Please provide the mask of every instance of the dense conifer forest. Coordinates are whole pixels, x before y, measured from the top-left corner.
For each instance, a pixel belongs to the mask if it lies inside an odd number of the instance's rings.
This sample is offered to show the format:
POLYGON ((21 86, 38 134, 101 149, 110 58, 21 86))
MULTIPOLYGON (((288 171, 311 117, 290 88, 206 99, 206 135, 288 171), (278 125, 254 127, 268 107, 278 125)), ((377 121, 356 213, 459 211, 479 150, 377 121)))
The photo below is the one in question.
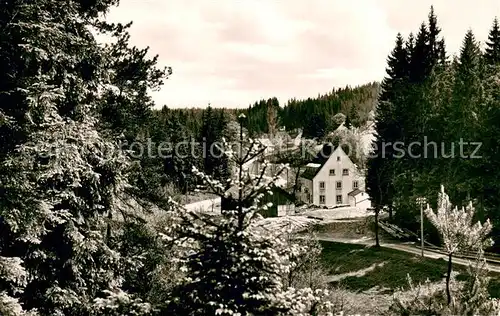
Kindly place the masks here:
POLYGON ((482 50, 471 29, 464 35, 459 54, 451 56, 445 50, 445 41, 440 35, 441 30, 436 16, 432 9, 427 22, 422 24, 415 34, 410 34, 405 38, 399 33, 396 39, 394 48, 388 59, 387 75, 382 82, 382 91, 378 100, 376 123, 377 138, 374 145, 375 157, 368 162, 367 185, 371 197, 379 208, 387 208, 390 213, 395 212, 394 222, 417 231, 418 208, 416 198, 423 196, 432 198, 429 202, 436 202, 439 185, 447 186, 452 201, 465 205, 471 200, 478 209, 478 217, 482 219, 489 218, 495 223, 493 235, 499 242, 500 212, 499 188, 496 169, 499 163, 498 120, 500 112, 499 83, 500 34, 498 20, 494 19, 487 40, 482 50), (402 143, 405 154, 398 153, 397 142, 402 143), (411 153, 408 148, 412 142, 417 143, 411 153), (383 144, 391 144, 384 148, 383 144))

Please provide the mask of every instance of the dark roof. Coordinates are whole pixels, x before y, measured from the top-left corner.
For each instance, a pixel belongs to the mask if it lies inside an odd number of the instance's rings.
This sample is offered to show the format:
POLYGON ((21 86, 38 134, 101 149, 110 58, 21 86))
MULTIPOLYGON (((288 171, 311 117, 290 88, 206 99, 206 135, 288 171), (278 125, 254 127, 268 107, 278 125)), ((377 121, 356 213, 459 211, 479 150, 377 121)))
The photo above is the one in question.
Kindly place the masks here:
MULTIPOLYGON (((234 198, 238 198, 237 197, 239 193, 239 189, 237 185, 234 185, 225 191, 226 194, 228 194, 234 198)), ((244 196, 249 193, 252 189, 251 187, 247 186, 243 188, 243 196, 244 196)))
POLYGON ((361 193, 362 193, 364 192, 359 189, 355 189, 347 194, 350 196, 355 196, 361 193))
MULTIPOLYGON (((273 193, 274 194, 278 193, 284 195, 289 199, 293 200, 294 199, 293 195, 289 193, 284 189, 278 186, 274 183, 272 183, 271 185, 270 183, 270 188, 273 193)), ((234 185, 231 187, 226 191, 231 197, 236 199, 238 196, 239 191, 237 185, 234 185)), ((253 189, 252 187, 248 186, 246 186, 243 191, 243 197, 244 197, 251 193, 253 189)), ((267 191, 263 194, 266 196, 268 195, 267 191)))
POLYGON ((309 163, 313 163, 321 165, 320 166, 316 168, 312 167, 306 167, 306 170, 299 176, 301 177, 309 180, 313 180, 314 178, 319 172, 323 166, 328 160, 331 155, 335 150, 335 147, 331 144, 329 143, 324 145, 321 150, 317 153, 315 158, 309 163))
POLYGON ((273 191, 273 196, 277 194, 284 197, 290 201, 294 201, 295 199, 295 198, 292 194, 288 192, 284 189, 275 185, 274 184, 271 188, 272 193, 273 191))
POLYGON ((305 171, 299 176, 302 178, 304 178, 309 180, 313 180, 313 179, 318 172, 319 172, 320 168, 317 168, 307 167, 305 171))

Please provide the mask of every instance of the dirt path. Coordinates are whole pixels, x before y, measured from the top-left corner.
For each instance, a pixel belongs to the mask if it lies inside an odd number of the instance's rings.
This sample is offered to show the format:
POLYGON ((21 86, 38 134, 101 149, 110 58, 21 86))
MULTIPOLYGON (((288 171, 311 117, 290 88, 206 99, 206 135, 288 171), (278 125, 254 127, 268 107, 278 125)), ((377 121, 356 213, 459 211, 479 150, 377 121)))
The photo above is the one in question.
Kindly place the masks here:
POLYGON ((184 205, 184 208, 189 211, 193 211, 212 212, 220 212, 221 197, 216 198, 204 200, 199 201, 184 205))
POLYGON ((337 282, 348 277, 354 276, 355 277, 361 277, 374 270, 378 267, 382 267, 386 264, 386 260, 384 262, 372 264, 372 265, 366 268, 355 271, 349 272, 348 273, 329 275, 328 278, 328 282, 337 282))

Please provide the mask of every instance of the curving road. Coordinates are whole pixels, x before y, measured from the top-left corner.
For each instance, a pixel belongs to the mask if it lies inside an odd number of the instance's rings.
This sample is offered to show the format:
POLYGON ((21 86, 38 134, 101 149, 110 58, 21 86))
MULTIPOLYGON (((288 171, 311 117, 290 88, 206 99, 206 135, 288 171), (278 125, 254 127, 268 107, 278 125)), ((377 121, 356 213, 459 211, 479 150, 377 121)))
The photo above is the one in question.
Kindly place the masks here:
MULTIPOLYGON (((359 244, 369 246, 376 244, 374 238, 366 237, 359 239, 355 239, 339 238, 328 236, 328 234, 317 234, 317 239, 323 241, 337 242, 341 243, 354 244, 359 244)), ((421 249, 418 248, 411 243, 406 243, 380 242, 381 246, 402 251, 420 256, 421 254, 421 249)), ((433 250, 425 249, 424 247, 424 257, 436 259, 441 259, 448 260, 447 255, 433 250)), ((500 264, 496 263, 488 262, 486 269, 489 271, 500 273, 500 264)), ((455 257, 453 259, 453 263, 461 265, 468 266, 471 260, 455 257)))

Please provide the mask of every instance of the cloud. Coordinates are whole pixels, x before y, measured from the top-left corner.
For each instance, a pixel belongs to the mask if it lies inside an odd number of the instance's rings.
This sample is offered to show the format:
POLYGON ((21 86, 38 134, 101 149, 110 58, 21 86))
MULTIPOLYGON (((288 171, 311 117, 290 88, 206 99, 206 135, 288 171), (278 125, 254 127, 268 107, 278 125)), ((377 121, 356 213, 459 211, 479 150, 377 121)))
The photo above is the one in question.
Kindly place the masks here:
MULTIPOLYGON (((173 73, 160 92, 153 94, 159 106, 166 104, 171 107, 190 106, 204 106, 209 102, 215 106, 245 107, 259 99, 277 96, 282 104, 292 97, 305 98, 329 91, 334 87, 361 84, 375 80, 381 80, 385 73, 385 61, 394 44, 395 35, 400 31, 406 36, 411 31, 417 30, 420 23, 426 19, 432 1, 353 0, 349 1, 336 0, 285 1, 263 0, 240 1, 234 0, 205 1, 201 0, 122 0, 120 6, 109 13, 109 20, 125 22, 133 20, 134 24, 131 31, 132 41, 136 46, 151 46, 150 51, 160 56, 160 64, 173 67, 173 73)), ((449 50, 457 51, 465 32, 469 27, 473 28, 480 40, 484 40, 495 14, 500 15, 500 3, 496 0, 485 0, 475 3, 468 1, 455 1, 451 7, 449 0, 435 0, 433 4, 449 50)))

